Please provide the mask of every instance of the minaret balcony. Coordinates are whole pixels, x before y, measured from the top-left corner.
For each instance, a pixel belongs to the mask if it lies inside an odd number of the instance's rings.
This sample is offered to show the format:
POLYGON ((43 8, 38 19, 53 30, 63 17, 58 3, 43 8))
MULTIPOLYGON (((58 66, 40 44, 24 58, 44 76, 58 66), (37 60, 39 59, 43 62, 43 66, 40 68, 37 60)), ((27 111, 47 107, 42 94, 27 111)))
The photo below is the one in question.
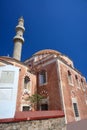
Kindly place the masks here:
POLYGON ((20 36, 16 35, 13 39, 13 41, 19 40, 23 43, 24 42, 24 38, 20 36))
POLYGON ((25 30, 26 29, 22 26, 21 25, 17 25, 16 27, 16 31, 20 29, 24 32, 25 30))

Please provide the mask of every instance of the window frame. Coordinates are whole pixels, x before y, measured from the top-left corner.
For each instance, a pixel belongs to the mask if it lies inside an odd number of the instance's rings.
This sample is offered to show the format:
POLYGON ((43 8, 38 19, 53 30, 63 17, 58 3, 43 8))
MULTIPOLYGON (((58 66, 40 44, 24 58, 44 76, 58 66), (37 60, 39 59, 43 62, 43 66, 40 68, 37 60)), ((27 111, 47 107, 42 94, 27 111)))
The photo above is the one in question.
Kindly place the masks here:
POLYGON ((48 104, 46 103, 40 105, 40 110, 43 111, 48 111, 48 104))
POLYGON ((86 91, 85 83, 84 79, 81 78, 81 87, 84 92, 86 91))
POLYGON ((26 89, 29 94, 31 91, 31 82, 30 77, 26 75, 24 78, 24 92, 26 89))
POLYGON ((73 78, 71 73, 68 69, 68 73, 67 71, 68 75, 67 73, 68 77, 68 81, 69 85, 73 86, 73 78))
POLYGON ((77 98, 72 98, 72 105, 74 116, 76 121, 80 120, 80 113, 77 100, 75 99, 77 98), (78 116, 76 116, 76 114, 75 109, 73 104, 75 103, 77 106, 78 116))
POLYGON ((79 89, 81 89, 80 84, 80 83, 79 79, 77 75, 75 75, 75 78, 78 90, 79 89))
POLYGON ((23 111, 23 107, 29 107, 29 110, 26 111, 31 111, 32 107, 31 109, 31 105, 25 104, 24 103, 21 107, 21 111, 25 112, 23 111))
POLYGON ((73 102, 74 113, 76 118, 80 117, 79 116, 79 113, 77 103, 75 102, 73 102))
POLYGON ((39 72, 39 86, 46 85, 47 84, 47 71, 46 70, 43 70, 39 72), (44 75, 40 74, 44 72, 45 73, 45 79, 44 79, 44 75), (45 81, 44 81, 45 80, 45 81))

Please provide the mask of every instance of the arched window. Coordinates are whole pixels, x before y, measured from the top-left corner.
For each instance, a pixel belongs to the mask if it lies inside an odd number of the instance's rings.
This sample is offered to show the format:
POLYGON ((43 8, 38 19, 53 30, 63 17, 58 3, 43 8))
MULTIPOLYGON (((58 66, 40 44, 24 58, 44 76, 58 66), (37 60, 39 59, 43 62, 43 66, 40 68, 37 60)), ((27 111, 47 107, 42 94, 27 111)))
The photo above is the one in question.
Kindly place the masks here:
POLYGON ((81 86, 83 87, 84 86, 84 82, 82 78, 81 79, 81 86))
POLYGON ((72 75, 70 71, 68 69, 68 78, 69 84, 73 84, 72 75))
POLYGON ((30 78, 27 76, 25 76, 24 81, 25 85, 26 84, 30 81, 30 78))
POLYGON ((78 89, 80 86, 79 80, 77 75, 75 75, 76 82, 78 89))
POLYGON ((25 76, 24 81, 24 93, 29 93, 30 91, 30 80, 29 76, 25 76))
POLYGON ((81 86, 83 91, 85 91, 86 90, 85 83, 84 79, 81 78, 81 86))
POLYGON ((78 80, 78 76, 76 75, 75 74, 75 79, 78 80))

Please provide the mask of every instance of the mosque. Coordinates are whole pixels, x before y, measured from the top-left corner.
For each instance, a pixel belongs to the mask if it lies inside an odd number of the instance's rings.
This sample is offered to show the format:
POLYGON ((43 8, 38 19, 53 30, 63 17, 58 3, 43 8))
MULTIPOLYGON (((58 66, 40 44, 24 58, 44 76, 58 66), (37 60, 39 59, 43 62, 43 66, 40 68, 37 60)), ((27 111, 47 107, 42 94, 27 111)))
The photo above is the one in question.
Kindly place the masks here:
POLYGON ((0 57, 0 113, 3 113, 0 115, 0 119, 12 117, 14 116, 15 111, 30 111, 39 110, 41 111, 46 110, 46 111, 53 110, 60 110, 64 111, 66 123, 80 120, 85 119, 87 119, 87 85, 85 77, 74 67, 73 61, 66 56, 55 50, 48 49, 42 50, 39 51, 34 54, 30 58, 23 62, 21 62, 21 60, 22 46, 24 42, 23 34, 25 30, 24 25, 24 20, 22 17, 18 20, 18 24, 16 27, 16 35, 13 39, 14 43, 13 57, 1 56, 0 57), (32 106, 30 100, 29 101, 29 96, 31 96, 36 93, 42 95, 44 98, 38 103, 36 108, 32 106))

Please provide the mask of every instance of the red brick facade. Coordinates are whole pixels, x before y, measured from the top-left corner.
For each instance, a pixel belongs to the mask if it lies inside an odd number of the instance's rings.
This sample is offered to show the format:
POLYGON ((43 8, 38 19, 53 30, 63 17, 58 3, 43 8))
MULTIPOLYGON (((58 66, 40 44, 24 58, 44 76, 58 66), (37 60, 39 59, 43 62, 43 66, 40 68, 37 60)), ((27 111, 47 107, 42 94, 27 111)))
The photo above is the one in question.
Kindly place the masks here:
POLYGON ((73 63, 69 58, 63 55, 58 52, 58 53, 53 50, 43 50, 34 54, 32 58, 24 62, 28 65, 30 65, 30 63, 33 67, 31 70, 36 72, 37 78, 37 90, 38 94, 40 94, 44 96, 46 100, 41 103, 40 103, 38 108, 41 109, 41 104, 48 104, 48 110, 64 110, 65 115, 66 123, 75 121, 87 118, 87 86, 86 82, 85 77, 83 77, 81 73, 74 68, 73 63), (46 71, 47 79, 46 83, 41 85, 40 85, 39 73, 43 70, 45 70, 46 71), (73 80, 71 82, 71 84, 69 80, 73 80))
MULTIPOLYGON (((51 110, 61 110, 62 108, 61 104, 60 100, 61 102, 60 97, 59 87, 58 80, 59 80, 57 74, 57 70, 56 61, 52 63, 45 66, 44 68, 46 69, 47 75, 47 82, 44 86, 44 84, 40 86, 39 83, 39 78, 38 79, 37 92, 42 95, 46 97, 47 99, 47 96, 49 100, 48 103, 48 109, 51 110)), ((39 76, 39 74, 37 75, 39 76)))
POLYGON ((62 84, 61 88, 62 87, 63 94, 65 107, 67 122, 75 121, 75 116, 73 111, 72 98, 76 99, 77 105, 78 103, 78 108, 80 119, 83 119, 87 118, 87 99, 86 94, 87 96, 87 90, 86 86, 87 87, 85 79, 78 71, 73 68, 72 68, 61 62, 60 63, 60 72, 62 84), (69 83, 68 78, 68 69, 71 73, 72 79, 72 84, 69 83), (78 78, 77 80, 75 76, 78 76, 78 78), (80 80, 83 80, 83 84, 81 83, 82 81, 80 80), (77 85, 77 81, 78 79, 78 83, 77 85))
MULTIPOLYGON (((43 50, 41 51, 36 53, 29 59, 24 62, 26 63, 19 62, 19 61, 12 58, 6 57, 0 57, 0 66, 10 64, 19 67, 19 80, 18 87, 17 100, 16 111, 23 111, 23 108, 25 111, 25 107, 29 106, 30 108, 31 104, 28 97, 32 95, 32 94, 37 93, 43 96, 43 99, 39 102, 36 110, 60 110, 64 111, 66 123, 75 121, 87 118, 87 84, 85 78, 86 77, 83 77, 81 73, 74 68, 73 63, 69 58, 56 51, 52 50, 43 50), (25 77, 28 78, 28 85, 25 81, 25 77), (27 93, 27 89, 29 89, 29 93, 27 93)), ((34 110, 34 108, 33 107, 28 110, 34 110)))

